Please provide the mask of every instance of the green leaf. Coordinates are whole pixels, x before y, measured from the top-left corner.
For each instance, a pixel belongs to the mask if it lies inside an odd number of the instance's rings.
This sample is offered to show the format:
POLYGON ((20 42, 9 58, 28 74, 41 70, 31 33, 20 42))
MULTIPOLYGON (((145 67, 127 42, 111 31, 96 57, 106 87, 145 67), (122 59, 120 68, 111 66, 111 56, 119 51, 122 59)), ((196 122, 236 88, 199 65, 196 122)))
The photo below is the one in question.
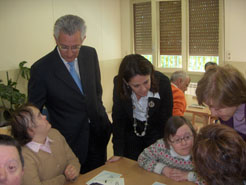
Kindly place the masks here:
MULTIPOLYGON (((18 78, 17 76, 17 80, 15 81, 11 81, 13 80, 9 77, 8 70, 6 73, 7 80, 7 84, 4 84, 2 80, 0 80, 0 97, 2 104, 6 111, 12 111, 17 108, 21 105, 26 102, 26 95, 20 92, 19 89, 16 88, 18 79, 18 78), (7 102, 9 103, 6 103, 7 102)), ((26 67, 25 68, 26 61, 23 61, 19 63, 19 72, 18 76, 19 76, 20 75, 25 79, 29 80, 30 78, 30 68, 26 67)))
POLYGON ((25 79, 29 80, 30 78, 30 68, 24 66, 27 62, 26 61, 22 61, 21 63, 20 61, 19 67, 21 76, 25 79))

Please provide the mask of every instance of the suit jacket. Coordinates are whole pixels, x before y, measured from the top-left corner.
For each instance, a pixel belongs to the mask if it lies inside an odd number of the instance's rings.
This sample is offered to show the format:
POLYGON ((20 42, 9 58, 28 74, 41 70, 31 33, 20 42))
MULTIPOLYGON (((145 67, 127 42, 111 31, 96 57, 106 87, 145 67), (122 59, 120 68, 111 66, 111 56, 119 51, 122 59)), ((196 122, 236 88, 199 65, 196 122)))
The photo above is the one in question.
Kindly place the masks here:
MULTIPOLYGON (((149 105, 148 118, 148 123, 149 125, 147 129, 146 136, 143 137, 143 139, 148 140, 150 145, 158 139, 162 138, 164 135, 164 127, 166 122, 172 115, 173 102, 172 95, 171 87, 169 79, 163 74, 157 71, 155 73, 155 78, 159 84, 159 91, 160 99, 154 98, 148 98, 149 105)), ((126 133, 133 132, 133 110, 132 99, 130 98, 127 100, 122 100, 119 96, 117 92, 117 76, 114 80, 113 103, 112 115, 113 121, 113 133, 114 155, 120 156, 124 156, 124 148, 126 145, 126 133)))
POLYGON ((173 116, 184 116, 184 112, 186 111, 186 101, 184 92, 174 85, 172 83, 171 85, 173 97, 173 116))
POLYGON ((90 130, 94 132, 93 134, 97 137, 98 143, 100 147, 106 147, 111 133, 111 125, 102 102, 102 92, 100 72, 96 49, 86 46, 81 46, 81 47, 78 57, 78 63, 82 86, 84 92, 83 96, 60 57, 57 48, 33 64, 31 68, 31 77, 28 86, 28 93, 29 101, 37 106, 38 108, 42 109, 44 105, 47 107, 51 123, 53 127, 58 129, 65 137, 71 148, 77 147, 77 150, 83 150, 81 159, 85 160, 87 154, 89 134, 92 134, 90 130), (89 118, 90 124, 88 121, 89 118))

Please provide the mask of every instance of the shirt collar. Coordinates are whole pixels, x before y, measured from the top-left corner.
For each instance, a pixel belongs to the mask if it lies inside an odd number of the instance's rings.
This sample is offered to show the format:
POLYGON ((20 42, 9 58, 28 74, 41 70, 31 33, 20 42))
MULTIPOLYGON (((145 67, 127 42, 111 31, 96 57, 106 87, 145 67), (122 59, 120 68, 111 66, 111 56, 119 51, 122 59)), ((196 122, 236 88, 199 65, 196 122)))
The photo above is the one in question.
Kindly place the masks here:
MULTIPOLYGON (((149 97, 154 98, 160 99, 160 96, 158 92, 156 93, 154 93, 150 91, 148 91, 147 95, 143 97, 140 98, 140 100, 143 99, 144 100, 148 100, 149 97)), ((133 101, 138 101, 136 95, 134 91, 132 91, 131 97, 133 101)))
POLYGON ((37 153, 40 151, 38 150, 40 150, 44 151, 48 153, 52 153, 50 147, 50 143, 54 141, 48 137, 47 137, 45 142, 46 143, 42 144, 32 141, 26 144, 27 147, 33 151, 37 153))
POLYGON ((171 85, 176 86, 174 87, 178 88, 177 85, 171 82, 171 85))
POLYGON ((170 148, 170 153, 172 157, 176 157, 181 158, 187 161, 190 160, 191 155, 190 157, 190 155, 184 156, 182 156, 175 152, 175 151, 171 145, 170 148))

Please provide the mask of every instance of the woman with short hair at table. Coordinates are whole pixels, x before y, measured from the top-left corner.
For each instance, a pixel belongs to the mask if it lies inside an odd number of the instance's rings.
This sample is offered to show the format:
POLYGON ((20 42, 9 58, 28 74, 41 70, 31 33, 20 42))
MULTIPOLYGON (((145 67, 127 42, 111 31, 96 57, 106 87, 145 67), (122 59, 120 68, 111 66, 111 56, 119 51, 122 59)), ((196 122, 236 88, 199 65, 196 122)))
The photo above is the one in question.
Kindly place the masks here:
POLYGON ((222 67, 219 66, 211 68, 207 71, 198 83, 196 91, 196 94, 198 102, 201 106, 204 103, 209 106, 211 113, 213 117, 217 117, 221 123, 229 126, 233 128, 242 136, 245 141, 246 137, 246 81, 243 75, 235 68, 229 65, 222 67))
POLYGON ((200 185, 204 185, 204 181, 199 178, 193 170, 193 166, 191 158, 191 154, 194 141, 196 137, 196 132, 191 123, 182 116, 173 116, 167 121, 164 132, 164 138, 158 140, 153 144, 148 147, 139 155, 138 159, 138 163, 140 166, 148 171, 163 175, 176 181, 191 181, 196 183, 200 185))
POLYGON ((246 185, 246 143, 235 130, 225 125, 217 124, 212 124, 201 128, 201 129, 196 139, 193 149, 193 161, 195 166, 195 170, 207 183, 207 185, 246 185))
POLYGON ((14 114, 11 122, 12 128, 12 133, 15 138, 22 146, 22 151, 24 158, 25 163, 23 181, 23 185, 62 185, 66 183, 66 181, 73 181, 78 177, 80 169, 80 164, 77 158, 68 145, 64 137, 55 129, 51 128, 50 123, 46 120, 46 116, 42 115, 39 110, 34 106, 30 104, 23 104, 14 114))
POLYGON ((143 149, 153 143, 158 139, 163 137, 163 133, 162 131, 168 118, 172 115, 172 109, 173 103, 171 87, 169 79, 164 74, 154 70, 153 64, 144 57, 138 54, 132 54, 124 57, 120 65, 118 74, 114 79, 113 102, 112 114, 113 124, 113 137, 112 139, 114 152, 114 156, 109 159, 108 162, 113 162, 118 160, 122 157, 126 157, 131 159, 136 160, 143 149))

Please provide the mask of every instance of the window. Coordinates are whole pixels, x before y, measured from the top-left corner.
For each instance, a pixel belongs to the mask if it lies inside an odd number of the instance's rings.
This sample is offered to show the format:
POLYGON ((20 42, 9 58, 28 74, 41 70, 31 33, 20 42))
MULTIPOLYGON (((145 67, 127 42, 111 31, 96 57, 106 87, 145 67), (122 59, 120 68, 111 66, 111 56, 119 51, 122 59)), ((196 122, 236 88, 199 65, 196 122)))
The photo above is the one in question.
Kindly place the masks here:
POLYGON ((219 0, 189 0, 189 63, 188 67, 189 71, 204 71, 204 66, 206 62, 212 61, 218 63, 219 59, 218 55, 219 55, 218 49, 219 49, 219 0))
POLYGON ((152 35, 151 28, 152 30, 151 23, 151 3, 149 2, 145 3, 142 3, 134 4, 134 35, 135 35, 134 39, 135 49, 135 53, 137 53, 145 55, 152 55, 152 35))
POLYGON ((148 2, 137 2, 133 3, 134 19, 134 39, 135 53, 141 54, 150 60, 156 67, 164 69, 175 69, 173 70, 181 69, 193 72, 203 72, 205 63, 209 61, 213 61, 219 64, 219 2, 220 0, 152 0, 148 2))
POLYGON ((182 50, 181 45, 182 41, 181 34, 181 23, 182 19, 181 14, 181 1, 163 1, 159 4, 160 26, 160 62, 159 67, 166 68, 182 68, 182 50))
POLYGON ((134 4, 134 43, 135 53, 141 54, 150 61, 152 62, 152 35, 151 16, 151 3, 149 2, 144 2, 142 3, 134 4))

